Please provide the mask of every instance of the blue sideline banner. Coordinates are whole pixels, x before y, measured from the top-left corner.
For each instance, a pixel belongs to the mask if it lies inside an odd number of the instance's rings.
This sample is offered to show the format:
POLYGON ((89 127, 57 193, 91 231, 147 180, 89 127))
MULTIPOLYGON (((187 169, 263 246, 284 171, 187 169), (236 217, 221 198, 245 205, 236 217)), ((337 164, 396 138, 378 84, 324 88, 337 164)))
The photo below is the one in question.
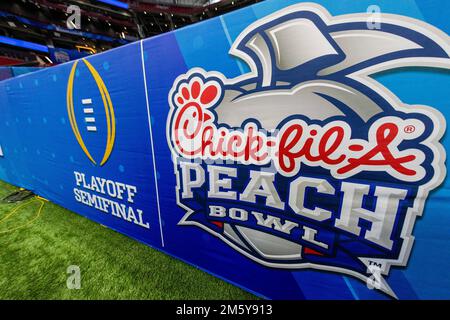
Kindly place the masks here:
POLYGON ((156 37, 30 74, 0 82, 0 179, 28 189, 60 205, 191 264, 262 297, 274 299, 450 299, 450 180, 446 178, 446 155, 450 147, 445 125, 450 118, 449 85, 450 49, 447 1, 374 1, 326 0, 310 2, 268 0, 223 16, 156 37))

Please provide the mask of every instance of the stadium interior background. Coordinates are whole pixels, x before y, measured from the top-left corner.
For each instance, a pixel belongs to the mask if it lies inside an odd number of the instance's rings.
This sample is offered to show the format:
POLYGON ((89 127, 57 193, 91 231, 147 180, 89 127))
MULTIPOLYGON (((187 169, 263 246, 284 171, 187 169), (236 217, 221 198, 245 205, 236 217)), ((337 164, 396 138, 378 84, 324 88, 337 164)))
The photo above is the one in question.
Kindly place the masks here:
MULTIPOLYGON (((0 66, 45 67, 50 66, 92 54, 104 51, 144 38, 150 37, 186 26, 260 1, 257 0, 121 0, 1 0, 0 4, 0 66), (68 19, 77 11, 72 11, 73 6, 80 8, 79 21, 68 19)), ((9 76, 0 74, 1 79, 9 76)))

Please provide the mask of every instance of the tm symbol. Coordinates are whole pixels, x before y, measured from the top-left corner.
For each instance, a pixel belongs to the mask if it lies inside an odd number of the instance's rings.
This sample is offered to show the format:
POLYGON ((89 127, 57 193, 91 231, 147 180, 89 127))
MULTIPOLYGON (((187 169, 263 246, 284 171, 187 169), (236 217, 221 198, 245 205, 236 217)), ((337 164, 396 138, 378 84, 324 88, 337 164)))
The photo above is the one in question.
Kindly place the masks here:
POLYGON ((369 262, 369 266, 373 266, 381 269, 383 265, 380 263, 370 260, 369 262))

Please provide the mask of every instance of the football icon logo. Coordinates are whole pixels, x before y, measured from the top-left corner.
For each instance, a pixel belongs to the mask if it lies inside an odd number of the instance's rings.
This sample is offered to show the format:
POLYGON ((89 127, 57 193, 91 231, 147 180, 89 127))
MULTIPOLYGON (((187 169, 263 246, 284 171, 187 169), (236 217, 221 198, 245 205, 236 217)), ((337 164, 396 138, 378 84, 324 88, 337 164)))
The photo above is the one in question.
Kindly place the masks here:
MULTIPOLYGON (((67 89, 67 109, 68 115, 73 132, 78 143, 87 157, 93 164, 102 166, 108 161, 114 146, 116 131, 116 123, 113 105, 108 91, 100 75, 90 62, 83 58, 82 60, 92 78, 95 83, 98 94, 101 99, 103 106, 105 118, 106 136, 105 148, 103 154, 97 160, 89 150, 81 133, 76 114, 77 108, 74 106, 77 105, 82 112, 83 116, 83 124, 88 134, 95 134, 99 131, 96 123, 100 120, 94 115, 96 114, 92 99, 90 98, 82 98, 79 104, 74 104, 74 85, 76 72, 79 67, 79 60, 75 61, 70 72, 67 89)), ((103 114, 103 110, 98 110, 97 114, 103 114)))
POLYGON ((422 22, 396 15, 382 15, 381 29, 368 29, 366 13, 332 17, 321 6, 302 4, 289 7, 256 22, 242 32, 231 47, 230 54, 244 61, 252 71, 237 78, 228 79, 220 73, 195 68, 177 78, 169 95, 170 112, 167 124, 167 138, 174 157, 178 205, 186 211, 178 225, 199 227, 217 237, 245 256, 266 267, 290 269, 313 269, 347 274, 367 282, 374 277, 374 265, 380 274, 374 287, 391 296, 395 296, 388 283, 390 266, 406 266, 413 244, 412 230, 417 216, 421 215, 429 192, 441 184, 445 176, 445 152, 439 141, 445 132, 446 124, 441 114, 431 107, 404 104, 391 92, 370 76, 378 72, 403 67, 423 66, 441 68, 450 68, 450 47, 447 35, 422 22))

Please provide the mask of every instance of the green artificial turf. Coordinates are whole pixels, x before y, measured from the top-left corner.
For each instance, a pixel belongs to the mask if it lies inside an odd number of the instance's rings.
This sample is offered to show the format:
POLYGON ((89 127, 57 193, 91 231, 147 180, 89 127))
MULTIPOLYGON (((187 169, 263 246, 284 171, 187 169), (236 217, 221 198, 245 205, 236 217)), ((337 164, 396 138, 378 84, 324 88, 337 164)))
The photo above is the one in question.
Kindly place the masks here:
MULTIPOLYGON (((45 202, 40 212, 43 201, 33 198, 14 204, 0 203, 0 299, 254 299, 253 295, 195 268, 120 234, 49 202, 45 202), (66 281, 69 276, 66 269, 71 265, 80 266, 81 276, 81 289, 67 289, 66 281)), ((19 189, 0 181, 0 199, 19 189)))

